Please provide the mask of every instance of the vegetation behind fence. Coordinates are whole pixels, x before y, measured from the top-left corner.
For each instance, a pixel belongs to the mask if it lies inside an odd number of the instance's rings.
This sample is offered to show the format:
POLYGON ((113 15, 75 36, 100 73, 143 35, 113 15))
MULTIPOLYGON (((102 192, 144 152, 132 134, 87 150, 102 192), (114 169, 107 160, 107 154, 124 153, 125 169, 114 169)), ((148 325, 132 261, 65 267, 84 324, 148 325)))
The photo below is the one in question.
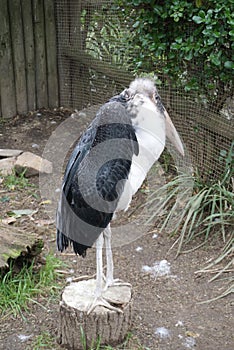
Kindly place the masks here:
MULTIPOLYGON (((213 103, 208 106, 204 94, 188 91, 181 86, 181 82, 186 81, 186 68, 181 77, 179 86, 173 77, 162 71, 159 60, 156 60, 150 50, 144 49, 136 42, 139 24, 136 16, 130 17, 131 13, 126 18, 125 9, 116 5, 117 1, 94 0, 1 0, 0 23, 0 36, 1 40, 0 57, 0 114, 5 117, 10 117, 16 114, 23 113, 43 107, 53 107, 62 106, 80 110, 88 106, 97 105, 104 102, 127 86, 135 74, 140 74, 142 70, 137 66, 142 56, 142 62, 147 66, 149 55, 152 62, 146 67, 142 71, 146 71, 151 74, 156 81, 164 103, 183 139, 195 169, 197 168, 204 181, 219 179, 225 165, 225 160, 230 148, 234 132, 234 122, 233 99, 231 89, 225 89, 225 100, 221 107, 213 103)), ((197 80, 202 80, 201 68, 195 61, 193 68, 193 72, 197 80)), ((186 86, 191 82, 187 79, 186 86)), ((230 83, 233 78, 230 73, 230 83)))
MULTIPOLYGON (((178 71, 177 80, 162 70, 163 54, 156 59, 149 45, 143 48, 138 41, 139 37, 137 29, 140 10, 145 13, 149 5, 134 9, 134 6, 129 6, 130 10, 126 14, 126 7, 120 7, 116 5, 117 1, 56 0, 56 12, 58 27, 58 49, 61 103, 79 110, 90 105, 98 105, 128 86, 134 75, 147 72, 155 79, 164 104, 173 120, 182 137, 195 170, 204 182, 217 181, 225 168, 225 160, 230 148, 234 133, 234 116, 232 92, 232 78, 231 74, 229 88, 225 88, 225 95, 221 95, 213 88, 213 97, 223 97, 223 103, 209 103, 202 89, 193 91, 187 88, 193 79, 188 76, 188 68, 180 62, 177 67, 173 61, 173 71, 178 71)), ((204 85, 203 66, 195 60, 192 71, 198 87, 204 85)), ((148 22, 148 34, 142 35, 142 40, 149 38, 152 31, 148 22)), ((195 30, 187 28, 188 34, 195 30)), ((142 18, 141 24, 144 29, 144 22, 142 18)), ((141 0, 135 3, 146 3, 141 0)), ((178 55, 181 54, 178 48, 178 55)))

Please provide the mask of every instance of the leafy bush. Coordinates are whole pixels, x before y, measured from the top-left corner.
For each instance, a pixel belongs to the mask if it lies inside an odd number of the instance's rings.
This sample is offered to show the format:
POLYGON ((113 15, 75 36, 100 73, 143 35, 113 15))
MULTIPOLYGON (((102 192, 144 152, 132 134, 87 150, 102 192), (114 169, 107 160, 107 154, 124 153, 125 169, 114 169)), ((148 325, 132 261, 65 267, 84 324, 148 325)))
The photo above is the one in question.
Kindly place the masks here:
POLYGON ((205 95, 211 105, 215 102, 220 110, 228 95, 233 96, 233 81, 232 74, 234 67, 233 57, 234 19, 234 4, 232 0, 208 0, 184 1, 174 0, 170 1, 134 0, 130 1, 119 0, 118 4, 123 10, 123 15, 127 24, 133 35, 129 44, 135 51, 134 63, 138 70, 156 71, 164 76, 166 83, 181 85, 187 91, 198 91, 205 95))

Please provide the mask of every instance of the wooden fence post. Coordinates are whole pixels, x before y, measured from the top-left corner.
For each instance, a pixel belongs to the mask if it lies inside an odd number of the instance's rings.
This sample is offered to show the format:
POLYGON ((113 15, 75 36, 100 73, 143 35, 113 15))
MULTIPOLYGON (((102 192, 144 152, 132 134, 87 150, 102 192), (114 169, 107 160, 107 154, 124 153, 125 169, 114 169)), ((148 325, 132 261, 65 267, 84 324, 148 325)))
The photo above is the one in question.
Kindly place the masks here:
POLYGON ((47 81, 47 69, 46 60, 45 37, 44 15, 43 4, 43 0, 34 0, 33 3, 34 30, 35 50, 36 75, 36 97, 37 107, 48 107, 47 81))
POLYGON ((13 67, 11 47, 10 27, 9 20, 8 11, 7 0, 1 0, 0 21, 0 40, 1 44, 0 53, 0 86, 1 106, 1 110, 2 116, 6 117, 10 117, 16 114, 16 101, 15 92, 13 67))
POLYGON ((57 60, 56 37, 55 15, 54 6, 54 0, 44 0, 45 23, 45 27, 46 37, 45 35, 46 43, 47 69, 48 93, 48 106, 53 107, 58 105, 58 79, 57 60))
POLYGON ((9 3, 9 8, 11 32, 12 48, 14 68, 15 83, 16 97, 16 101, 17 109, 18 113, 24 113, 28 111, 26 83, 25 68, 24 41, 23 32, 21 12, 21 6, 20 1, 16 0, 10 0, 9 3))
POLYGON ((31 0, 21 0, 22 8, 22 16, 24 36, 25 54, 25 58, 26 80, 27 88, 28 106, 28 110, 34 110, 36 107, 36 96, 35 69, 35 65, 34 42, 33 26, 32 15, 32 11, 31 0))

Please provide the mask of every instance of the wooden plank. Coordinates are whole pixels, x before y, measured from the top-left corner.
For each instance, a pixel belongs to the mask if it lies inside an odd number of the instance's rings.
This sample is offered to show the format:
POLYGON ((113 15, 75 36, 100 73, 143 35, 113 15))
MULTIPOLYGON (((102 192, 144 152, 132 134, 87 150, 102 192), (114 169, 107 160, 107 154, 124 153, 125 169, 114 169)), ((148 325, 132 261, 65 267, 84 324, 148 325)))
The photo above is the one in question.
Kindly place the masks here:
POLYGON ((73 60, 78 62, 83 65, 87 66, 92 69, 96 70, 98 72, 103 74, 121 84, 125 83, 127 81, 131 82, 130 81, 134 79, 133 74, 129 72, 114 66, 106 62, 103 65, 103 62, 93 57, 82 50, 78 50, 74 51, 73 47, 71 45, 70 48, 66 48, 66 52, 65 50, 62 52, 64 56, 66 56, 73 60))
POLYGON ((48 99, 49 107, 57 107, 59 103, 58 102, 58 77, 57 60, 56 37, 55 15, 54 6, 54 0, 44 0, 45 17, 46 39, 47 66, 48 91, 48 99))
POLYGON ((36 78, 36 103, 37 101, 36 107, 39 108, 48 106, 47 82, 47 71, 46 58, 45 37, 44 14, 43 0, 33 0, 33 16, 35 48, 35 56, 36 78))
POLYGON ((1 107, 1 112, 2 116, 7 118, 11 117, 16 114, 16 103, 14 81, 13 67, 11 47, 10 29, 9 18, 8 13, 7 0, 1 0, 0 21, 0 39, 1 43, 0 60, 0 85, 1 107))
POLYGON ((43 241, 36 236, 33 232, 22 230, 12 226, 4 224, 0 222, 0 239, 1 243, 0 248, 0 271, 1 273, 8 268, 11 261, 16 261, 21 258, 21 260, 25 259, 29 260, 33 260, 41 251, 43 247, 43 241))
POLYGON ((35 110, 36 106, 35 73, 35 64, 34 45, 33 24, 32 15, 32 11, 31 0, 21 0, 22 8, 23 29, 24 33, 25 56, 26 81, 27 88, 28 104, 28 110, 35 110))
POLYGON ((71 106, 71 87, 70 61, 69 57, 62 55, 62 52, 66 51, 66 49, 69 44, 69 0, 59 0, 61 1, 56 1, 55 6, 56 21, 57 41, 58 63, 59 94, 60 105, 65 107, 71 106))
MULTIPOLYGON (((71 57, 69 57, 70 61, 71 79, 71 107, 77 108, 78 110, 83 108, 85 104, 85 92, 85 86, 89 86, 89 74, 87 65, 81 65, 75 58, 75 60, 71 57)), ((75 51, 81 51, 82 49, 81 22, 81 6, 82 0, 78 0, 70 3, 69 22, 70 26, 69 27, 69 43, 71 48, 75 51)))
POLYGON ((9 10, 11 33, 12 46, 13 56, 14 69, 15 81, 16 99, 17 111, 19 113, 23 113, 27 112, 28 108, 27 99, 26 78, 25 73, 25 62, 23 34, 22 20, 21 5, 19 0, 10 0, 9 3, 9 10))

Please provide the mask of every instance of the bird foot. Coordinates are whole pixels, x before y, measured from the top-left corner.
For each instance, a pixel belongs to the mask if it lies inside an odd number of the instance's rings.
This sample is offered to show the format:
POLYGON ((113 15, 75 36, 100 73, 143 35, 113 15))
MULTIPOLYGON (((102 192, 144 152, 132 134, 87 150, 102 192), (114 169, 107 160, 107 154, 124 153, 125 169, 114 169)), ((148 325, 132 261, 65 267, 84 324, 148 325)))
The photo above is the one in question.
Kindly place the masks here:
POLYGON ((131 284, 126 282, 124 282, 119 279, 113 279, 109 280, 107 277, 104 289, 105 292, 109 287, 122 286, 126 286, 131 287, 131 284))
POLYGON ((117 311, 115 312, 123 313, 123 311, 119 308, 114 306, 103 297, 102 296, 98 296, 97 298, 96 296, 94 300, 89 307, 88 311, 87 312, 88 316, 97 306, 101 306, 105 307, 110 310, 117 311))

